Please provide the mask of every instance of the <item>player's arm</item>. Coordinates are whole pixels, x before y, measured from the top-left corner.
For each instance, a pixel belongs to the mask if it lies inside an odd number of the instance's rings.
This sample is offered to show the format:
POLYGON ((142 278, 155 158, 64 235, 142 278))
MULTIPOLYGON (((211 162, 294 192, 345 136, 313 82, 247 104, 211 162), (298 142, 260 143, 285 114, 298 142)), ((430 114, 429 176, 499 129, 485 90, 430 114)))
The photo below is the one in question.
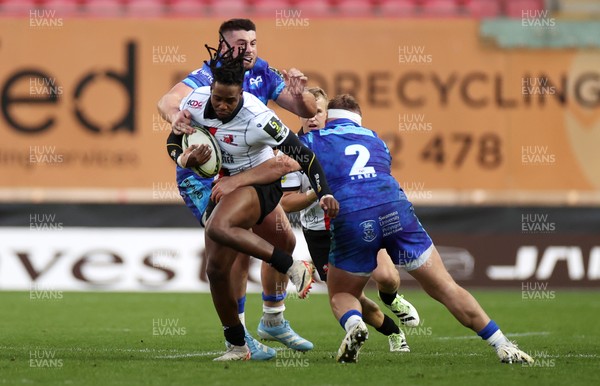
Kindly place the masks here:
POLYGON ((207 145, 199 145, 195 144, 191 145, 183 152, 182 143, 183 135, 178 135, 173 132, 172 131, 167 139, 167 151, 172 160, 176 162, 181 167, 186 168, 198 166, 202 165, 210 160, 211 154, 211 148, 207 145))
POLYGON ((326 178, 321 165, 312 150, 302 144, 296 135, 292 134, 288 134, 281 144, 275 148, 282 152, 289 155, 297 161, 308 178, 313 189, 319 199, 321 207, 326 211, 330 218, 335 218, 339 210, 339 203, 335 200, 327 183, 326 178))
POLYGON ((288 191, 284 192, 280 203, 286 213, 296 212, 305 209, 313 203, 317 201, 317 196, 312 188, 307 191, 308 192, 303 193, 299 191, 288 191))
POLYGON ((221 177, 216 181, 212 191, 211 198, 214 202, 218 202, 222 196, 226 195, 238 188, 243 186, 247 186, 255 184, 268 184, 278 180, 283 176, 294 171, 300 170, 300 165, 293 159, 284 154, 279 153, 276 157, 272 158, 253 168, 249 169, 230 177, 221 177))
POLYGON ((303 181, 305 177, 301 172, 293 172, 295 173, 290 173, 282 177, 281 182, 283 193, 280 203, 285 212, 291 213, 292 212, 296 212, 304 209, 317 200, 316 193, 311 189, 306 193, 302 193, 303 181))
POLYGON ((285 84, 285 86, 275 101, 279 106, 303 118, 311 118, 316 115, 317 111, 316 98, 307 89, 308 78, 301 72, 297 69, 293 68, 287 72, 283 69, 282 74, 285 84))
POLYGON ((180 82, 171 88, 166 94, 162 96, 158 103, 158 110, 162 118, 171 123, 173 131, 177 134, 184 134, 182 133, 192 134, 195 130, 190 126, 191 122, 191 115, 189 111, 185 110, 180 110, 180 104, 183 98, 187 96, 193 89, 184 83, 180 82))

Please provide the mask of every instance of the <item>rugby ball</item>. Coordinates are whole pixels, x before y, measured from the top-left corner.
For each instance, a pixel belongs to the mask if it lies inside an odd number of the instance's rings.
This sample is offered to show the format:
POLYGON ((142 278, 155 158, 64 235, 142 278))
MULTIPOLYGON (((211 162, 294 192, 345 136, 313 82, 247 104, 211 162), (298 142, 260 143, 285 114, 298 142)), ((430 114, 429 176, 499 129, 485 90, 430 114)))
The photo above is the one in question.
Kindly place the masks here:
POLYGON ((205 164, 198 166, 188 168, 202 177, 209 178, 213 177, 218 174, 222 164, 222 155, 217 141, 213 135, 206 129, 200 126, 192 126, 197 130, 192 134, 185 134, 182 141, 182 147, 184 151, 191 145, 195 144, 200 145, 207 144, 211 149, 211 157, 205 164))

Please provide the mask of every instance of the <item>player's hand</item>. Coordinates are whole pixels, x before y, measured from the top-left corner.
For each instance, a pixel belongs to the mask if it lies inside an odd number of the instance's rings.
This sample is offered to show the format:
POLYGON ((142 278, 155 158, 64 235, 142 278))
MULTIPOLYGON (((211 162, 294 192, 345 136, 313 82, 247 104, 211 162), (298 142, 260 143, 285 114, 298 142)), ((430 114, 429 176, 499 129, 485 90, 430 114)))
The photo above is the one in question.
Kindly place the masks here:
POLYGON ((186 134, 193 134, 196 130, 190 126, 191 122, 191 114, 189 110, 184 110, 178 112, 172 119, 172 128, 173 132, 177 135, 186 134))
POLYGON ((275 165, 283 176, 284 175, 292 172, 301 170, 301 166, 296 160, 281 152, 277 151, 275 158, 275 165))
POLYGON ((331 195, 329 194, 324 196, 320 199, 319 203, 322 209, 327 213, 328 217, 332 218, 332 219, 336 217, 339 211, 339 202, 331 195))
POLYGON ((216 203, 218 203, 222 197, 232 192, 239 187, 237 183, 238 179, 234 177, 219 177, 214 183, 211 194, 211 200, 216 203))
POLYGON ((307 87, 308 79, 301 71, 295 68, 292 68, 288 71, 282 69, 282 76, 283 74, 285 84, 288 91, 292 96, 296 97, 300 97, 303 93, 306 87, 307 87))
POLYGON ((201 145, 195 144, 191 144, 182 154, 180 160, 181 166, 185 168, 193 167, 202 165, 210 160, 212 150, 209 146, 205 144, 201 145))

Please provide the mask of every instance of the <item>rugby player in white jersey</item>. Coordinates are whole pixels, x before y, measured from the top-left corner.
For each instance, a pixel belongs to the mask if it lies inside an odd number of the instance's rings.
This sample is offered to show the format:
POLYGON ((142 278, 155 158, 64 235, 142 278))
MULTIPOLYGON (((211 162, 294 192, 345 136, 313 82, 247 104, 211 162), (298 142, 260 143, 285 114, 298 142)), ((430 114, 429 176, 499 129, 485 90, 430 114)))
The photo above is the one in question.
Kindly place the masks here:
MULTIPOLYGON (((279 272, 287 274, 296 287, 300 298, 304 298, 310 289, 314 267, 307 261, 294 261, 291 255, 271 244, 249 229, 261 223, 268 217, 276 224, 276 228, 265 230, 272 232, 292 232, 282 222, 287 220, 284 212, 279 203, 282 194, 280 180, 268 184, 239 187, 232 187, 224 176, 215 183, 212 196, 213 204, 208 206, 205 238, 208 261, 207 272, 214 304, 224 329, 225 338, 229 345, 227 352, 215 360, 250 360, 250 350, 244 340, 244 328, 238 317, 236 297, 232 290, 231 267, 239 251, 267 262, 279 272)), ((234 55, 231 48, 223 55, 217 50, 210 63, 214 79, 212 86, 198 88, 182 101, 181 106, 196 106, 190 110, 192 122, 204 126, 213 134, 219 143, 223 161, 222 173, 234 175, 257 166, 274 157, 273 148, 292 156, 300 165, 309 178, 323 208, 331 218, 335 217, 340 206, 330 192, 320 164, 309 149, 302 145, 296 136, 256 97, 241 90, 244 75, 243 60, 243 51, 234 55)), ((172 156, 176 160, 179 155, 176 151, 172 156)))
MULTIPOLYGON (((256 26, 250 19, 231 19, 222 23, 219 29, 219 35, 229 47, 244 47, 244 67, 246 71, 243 86, 244 91, 250 92, 266 104, 271 100, 283 108, 299 116, 311 117, 316 113, 315 97, 305 90, 307 79, 302 72, 294 68, 280 72, 272 67, 264 60, 258 56, 256 26)), ((257 328, 262 338, 279 342, 294 350, 307 351, 313 349, 313 344, 294 331, 284 316, 286 292, 288 278, 273 269, 267 264, 261 264, 261 277, 263 305, 263 314, 257 328)), ((172 124, 173 133, 179 135, 185 133, 191 134, 194 130, 190 125, 189 112, 187 108, 180 111, 180 101, 196 88, 210 85, 213 80, 212 72, 209 66, 205 65, 188 74, 186 78, 172 87, 159 101, 158 108, 162 117, 172 124)), ((178 166, 176 172, 177 184, 183 200, 200 224, 207 205, 213 179, 203 178, 187 169, 178 166)), ((242 279, 236 281, 234 290, 238 301, 238 315, 245 325, 246 286, 248 277, 249 259, 248 255, 241 255, 236 259, 231 274, 242 279)), ((271 243, 289 253, 293 252, 295 245, 293 234, 280 234, 272 239, 269 233, 260 232, 270 226, 267 222, 254 230, 271 243)), ((252 352, 252 360, 267 360, 275 357, 276 351, 258 343, 248 331, 246 338, 252 352)), ((199 157, 206 148, 197 151, 194 155, 199 157)))

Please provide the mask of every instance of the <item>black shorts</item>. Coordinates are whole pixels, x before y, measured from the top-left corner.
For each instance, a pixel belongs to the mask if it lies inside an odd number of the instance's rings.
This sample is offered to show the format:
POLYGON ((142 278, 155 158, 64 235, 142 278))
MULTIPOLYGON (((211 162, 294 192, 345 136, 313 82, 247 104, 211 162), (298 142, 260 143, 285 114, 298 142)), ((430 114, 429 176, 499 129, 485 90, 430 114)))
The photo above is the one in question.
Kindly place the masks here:
MULTIPOLYGON (((278 205, 283 194, 281 186, 281 181, 278 180, 270 184, 262 185, 250 185, 255 189, 257 193, 260 205, 260 216, 256 224, 261 224, 265 217, 269 215, 278 205)), ((216 205, 211 199, 207 206, 207 207, 201 223, 204 225, 212 213, 216 205)))
POLYGON ((280 179, 272 183, 264 185, 251 185, 256 191, 259 199, 261 211, 259 221, 258 219, 257 224, 261 224, 265 217, 269 215, 277 206, 279 203, 283 194, 281 185, 281 181, 280 179))
POLYGON ((303 228, 304 236, 312 259, 322 281, 326 281, 327 279, 328 262, 331 240, 331 235, 329 230, 310 230, 303 228))

